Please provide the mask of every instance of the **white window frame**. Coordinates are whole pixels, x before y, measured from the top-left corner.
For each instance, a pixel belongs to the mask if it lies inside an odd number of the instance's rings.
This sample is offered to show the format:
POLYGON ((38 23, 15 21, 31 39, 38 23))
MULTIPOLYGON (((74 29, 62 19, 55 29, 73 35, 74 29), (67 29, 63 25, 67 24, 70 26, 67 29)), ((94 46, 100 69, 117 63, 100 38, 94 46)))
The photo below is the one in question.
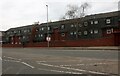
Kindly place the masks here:
POLYGON ((73 23, 72 25, 71 23, 71 27, 74 27, 73 23))
POLYGON ((42 27, 41 29, 43 32, 44 28, 44 27, 42 27))
POLYGON ((78 34, 76 33, 78 32, 74 32, 74 35, 78 34))
POLYGON ((70 35, 73 35, 75 33, 71 32, 70 31, 70 35))
POLYGON ((94 20, 94 24, 98 24, 98 23, 97 19, 95 22, 94 20))
POLYGON ((61 36, 64 37, 65 37, 65 33, 61 33, 61 36))
POLYGON ((47 26, 47 30, 50 31, 51 29, 50 25, 48 28, 47 26))
POLYGON ((79 27, 82 27, 82 24, 79 24, 79 27))
POLYGON ((106 23, 109 24, 111 23, 111 19, 106 19, 106 23))
POLYGON ((94 24, 93 20, 92 22, 91 20, 91 24, 94 24))
POLYGON ((100 32, 98 30, 94 30, 94 34, 98 34, 100 32))
POLYGON ((84 26, 88 26, 88 22, 84 22, 84 26))
POLYGON ((90 30, 90 33, 93 34, 93 30, 90 30))
POLYGON ((65 27, 65 25, 61 25, 61 29, 64 29, 65 27))
POLYGON ((84 35, 87 35, 88 33, 88 31, 84 31, 84 35))
POLYGON ((112 33, 111 29, 108 29, 106 30, 107 34, 111 34, 112 33))
POLYGON ((40 34, 40 37, 43 37, 43 34, 40 34))
POLYGON ((82 35, 82 32, 80 31, 79 30, 78 35, 82 35))

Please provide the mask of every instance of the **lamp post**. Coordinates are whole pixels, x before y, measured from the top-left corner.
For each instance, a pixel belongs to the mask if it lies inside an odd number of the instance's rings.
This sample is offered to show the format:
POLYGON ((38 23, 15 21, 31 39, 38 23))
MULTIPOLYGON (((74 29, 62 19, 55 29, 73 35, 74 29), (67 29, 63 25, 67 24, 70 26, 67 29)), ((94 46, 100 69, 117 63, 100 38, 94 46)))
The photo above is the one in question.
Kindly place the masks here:
MULTIPOLYGON (((48 25, 48 5, 46 5, 47 11, 47 39, 49 38, 49 34, 48 25)), ((49 47, 49 40, 47 40, 47 46, 49 47)))

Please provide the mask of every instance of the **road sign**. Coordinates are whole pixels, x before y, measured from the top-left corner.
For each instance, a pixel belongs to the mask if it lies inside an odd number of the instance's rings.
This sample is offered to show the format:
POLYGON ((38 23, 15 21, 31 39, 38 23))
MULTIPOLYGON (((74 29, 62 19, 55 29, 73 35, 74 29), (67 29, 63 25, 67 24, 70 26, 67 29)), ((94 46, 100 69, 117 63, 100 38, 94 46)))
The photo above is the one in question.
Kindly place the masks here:
POLYGON ((46 39, 48 42, 51 41, 51 37, 46 37, 46 39))

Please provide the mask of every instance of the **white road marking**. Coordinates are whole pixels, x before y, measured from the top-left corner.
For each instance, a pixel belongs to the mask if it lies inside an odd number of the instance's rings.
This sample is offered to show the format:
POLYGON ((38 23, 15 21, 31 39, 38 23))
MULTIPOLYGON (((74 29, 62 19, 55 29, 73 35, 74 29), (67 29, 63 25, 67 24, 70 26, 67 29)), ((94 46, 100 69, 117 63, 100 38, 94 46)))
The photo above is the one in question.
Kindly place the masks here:
POLYGON ((112 64, 116 64, 114 63, 92 63, 90 64, 79 64, 67 65, 59 65, 62 66, 84 66, 97 65, 101 65, 112 64))
POLYGON ((22 60, 21 59, 13 58, 14 57, 3 56, 10 59, 18 60, 22 60))
POLYGON ((35 68, 36 67, 32 66, 31 65, 24 62, 20 62, 23 64, 31 68, 35 68))
POLYGON ((31 68, 35 68, 35 67, 30 65, 30 64, 23 62, 21 62, 21 59, 19 59, 11 57, 3 56, 10 59, 15 59, 13 60, 3 60, 5 61, 14 62, 21 63, 31 68))
POLYGON ((39 70, 49 71, 62 73, 73 74, 82 74, 84 73, 73 72, 65 71, 55 70, 43 69, 39 68, 39 70))
POLYGON ((2 61, 14 62, 19 62, 21 61, 13 60, 4 60, 2 61))
POLYGON ((91 71, 80 69, 73 68, 69 67, 65 67, 56 65, 47 64, 43 63, 38 63, 38 64, 51 67, 61 68, 71 70, 83 72, 87 72, 95 74, 107 74, 105 73, 99 72, 91 71))

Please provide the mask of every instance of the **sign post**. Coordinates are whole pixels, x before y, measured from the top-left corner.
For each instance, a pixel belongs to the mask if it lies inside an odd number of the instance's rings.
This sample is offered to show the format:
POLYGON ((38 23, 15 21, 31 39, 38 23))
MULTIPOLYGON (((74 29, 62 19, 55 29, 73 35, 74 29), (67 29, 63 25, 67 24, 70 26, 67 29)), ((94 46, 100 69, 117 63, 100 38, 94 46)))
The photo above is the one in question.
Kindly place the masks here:
POLYGON ((46 39, 48 43, 48 48, 49 46, 49 42, 51 41, 51 37, 46 37, 46 39))

